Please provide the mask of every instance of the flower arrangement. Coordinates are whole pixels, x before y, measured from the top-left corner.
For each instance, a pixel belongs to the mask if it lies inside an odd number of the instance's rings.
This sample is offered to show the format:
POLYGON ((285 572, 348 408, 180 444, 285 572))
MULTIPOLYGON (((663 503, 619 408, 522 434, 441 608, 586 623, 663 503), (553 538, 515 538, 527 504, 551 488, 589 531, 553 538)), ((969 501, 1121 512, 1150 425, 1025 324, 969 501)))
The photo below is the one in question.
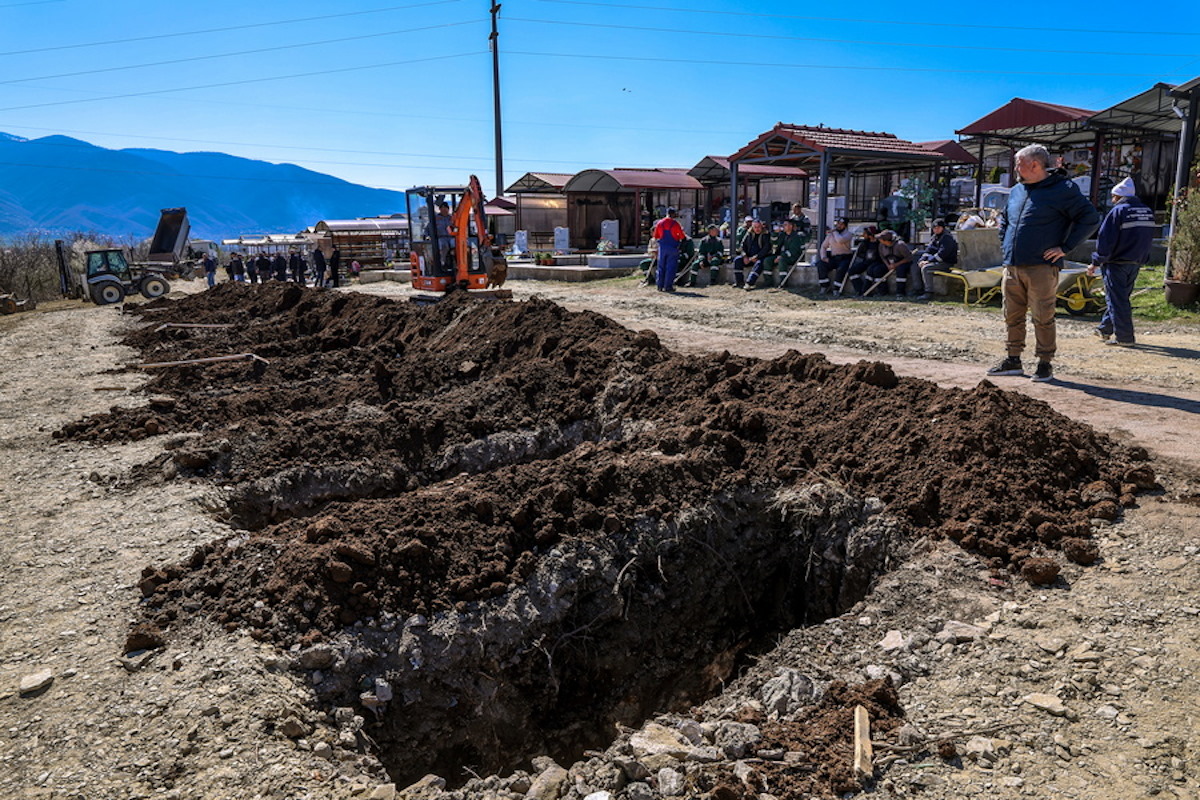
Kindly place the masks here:
POLYGON ((618 250, 618 246, 610 240, 606 239, 601 239, 597 245, 597 253, 602 254, 607 254, 614 253, 618 250))

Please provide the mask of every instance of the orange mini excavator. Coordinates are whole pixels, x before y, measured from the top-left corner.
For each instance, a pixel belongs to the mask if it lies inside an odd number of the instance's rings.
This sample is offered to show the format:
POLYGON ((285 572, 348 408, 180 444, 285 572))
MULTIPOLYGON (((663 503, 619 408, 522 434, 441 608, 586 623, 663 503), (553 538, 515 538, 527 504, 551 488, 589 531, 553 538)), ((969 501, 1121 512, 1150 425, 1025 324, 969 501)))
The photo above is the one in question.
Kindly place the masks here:
POLYGON ((479 290, 501 287, 507 276, 507 265, 488 228, 483 195, 478 178, 472 174, 467 187, 416 187, 406 192, 410 240, 410 258, 413 289, 446 292, 458 289, 479 290))

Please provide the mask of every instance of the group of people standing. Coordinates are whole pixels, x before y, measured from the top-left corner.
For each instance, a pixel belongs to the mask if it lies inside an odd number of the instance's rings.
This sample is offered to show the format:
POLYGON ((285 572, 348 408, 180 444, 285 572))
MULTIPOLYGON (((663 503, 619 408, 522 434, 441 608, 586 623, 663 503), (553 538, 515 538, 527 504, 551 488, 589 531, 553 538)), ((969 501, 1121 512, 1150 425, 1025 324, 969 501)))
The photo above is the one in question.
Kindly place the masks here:
MULTIPOLYGON (((270 280, 289 281, 307 286, 310 274, 313 286, 329 286, 336 287, 340 285, 340 251, 335 247, 328 259, 320 248, 313 249, 311 263, 296 249, 285 256, 283 253, 250 255, 245 256, 236 252, 231 254, 225 268, 229 282, 265 283, 270 280)), ((216 263, 211 255, 206 255, 203 262, 209 287, 215 285, 216 263)))

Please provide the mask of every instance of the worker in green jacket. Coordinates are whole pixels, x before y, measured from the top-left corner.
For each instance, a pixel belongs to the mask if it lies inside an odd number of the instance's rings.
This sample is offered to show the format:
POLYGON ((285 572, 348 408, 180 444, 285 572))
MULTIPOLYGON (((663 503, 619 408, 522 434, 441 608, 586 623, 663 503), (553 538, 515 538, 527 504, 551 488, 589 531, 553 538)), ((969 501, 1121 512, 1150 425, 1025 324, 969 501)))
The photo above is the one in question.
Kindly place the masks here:
POLYGON ((706 235, 700 240, 697 257, 691 259, 690 268, 687 273, 687 286, 695 288, 699 272, 702 267, 707 267, 710 271, 710 285, 715 285, 719 278, 719 268, 724 262, 726 245, 719 237, 719 229, 717 225, 711 223, 707 228, 706 235))
POLYGON ((771 273, 771 277, 766 279, 768 285, 773 286, 803 258, 807 245, 807 237, 796 231, 795 221, 790 218, 783 221, 781 235, 772 255, 761 260, 749 274, 745 287, 747 291, 751 290, 756 282, 760 273, 771 273))

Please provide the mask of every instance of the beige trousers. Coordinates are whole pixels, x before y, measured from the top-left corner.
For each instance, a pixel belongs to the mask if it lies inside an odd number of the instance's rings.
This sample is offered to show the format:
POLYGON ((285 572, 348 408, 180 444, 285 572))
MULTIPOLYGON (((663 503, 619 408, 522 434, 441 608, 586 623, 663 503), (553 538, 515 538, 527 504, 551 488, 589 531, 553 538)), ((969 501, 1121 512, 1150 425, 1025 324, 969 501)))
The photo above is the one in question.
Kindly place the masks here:
POLYGON ((1027 312, 1032 319, 1035 342, 1035 354, 1039 361, 1051 361, 1056 351, 1056 296, 1059 268, 1051 263, 1037 265, 1005 267, 1002 284, 1004 317, 1007 329, 1007 355, 1020 357, 1025 347, 1026 333, 1025 319, 1027 312))

